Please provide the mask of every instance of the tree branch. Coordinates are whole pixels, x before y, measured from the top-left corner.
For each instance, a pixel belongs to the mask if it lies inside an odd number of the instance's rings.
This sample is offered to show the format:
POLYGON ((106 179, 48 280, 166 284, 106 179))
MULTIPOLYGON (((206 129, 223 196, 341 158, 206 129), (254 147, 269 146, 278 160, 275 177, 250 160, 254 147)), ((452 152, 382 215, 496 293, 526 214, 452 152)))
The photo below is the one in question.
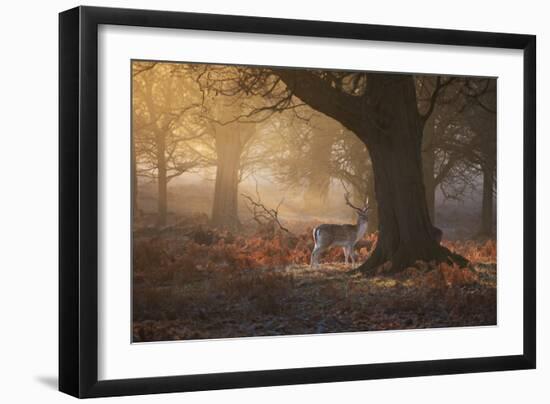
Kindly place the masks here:
POLYGON ((335 88, 325 80, 321 78, 313 72, 307 70, 281 69, 272 69, 273 73, 279 77, 286 85, 290 92, 315 110, 323 112, 341 123, 350 130, 355 132, 366 120, 362 116, 363 111, 357 111, 357 97, 335 88))

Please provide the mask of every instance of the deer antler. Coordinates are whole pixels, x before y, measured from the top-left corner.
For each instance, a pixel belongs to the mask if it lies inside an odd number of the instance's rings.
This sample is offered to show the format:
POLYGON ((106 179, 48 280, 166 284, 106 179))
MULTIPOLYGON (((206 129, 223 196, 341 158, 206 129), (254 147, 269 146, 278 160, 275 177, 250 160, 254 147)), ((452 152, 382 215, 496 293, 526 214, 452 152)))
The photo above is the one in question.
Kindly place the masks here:
POLYGON ((345 191, 345 193, 344 197, 347 205, 353 209, 360 213, 364 213, 370 209, 369 204, 369 199, 367 195, 365 202, 365 203, 363 208, 360 208, 352 204, 349 199, 350 193, 344 182, 341 179, 341 184, 345 191))
POLYGON ((366 203, 364 208, 360 208, 352 204, 349 199, 349 192, 346 192, 344 196, 346 203, 348 206, 360 213, 364 213, 368 208, 368 198, 366 203))

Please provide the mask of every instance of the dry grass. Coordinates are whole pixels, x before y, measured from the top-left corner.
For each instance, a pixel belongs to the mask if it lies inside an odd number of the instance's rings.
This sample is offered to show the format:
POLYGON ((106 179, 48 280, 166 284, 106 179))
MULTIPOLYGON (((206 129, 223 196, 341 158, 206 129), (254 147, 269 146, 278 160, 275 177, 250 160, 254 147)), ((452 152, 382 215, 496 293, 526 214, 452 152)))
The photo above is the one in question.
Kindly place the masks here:
MULTIPOLYGON (((277 235, 272 239, 259 236, 236 237, 228 233, 216 233, 204 243, 196 242, 193 234, 180 235, 176 233, 154 237, 136 237, 134 243, 134 268, 133 297, 134 341, 148 341, 321 333, 442 327, 489 325, 496 323, 496 243, 491 240, 481 243, 472 241, 445 243, 447 247, 464 255, 476 264, 468 268, 420 263, 392 277, 381 275, 369 278, 351 272, 350 267, 344 265, 341 249, 334 249, 325 256, 320 267, 311 270, 308 264, 312 246, 311 231, 298 236, 277 235)), ((360 242, 359 259, 365 259, 375 244, 375 235, 360 242)))

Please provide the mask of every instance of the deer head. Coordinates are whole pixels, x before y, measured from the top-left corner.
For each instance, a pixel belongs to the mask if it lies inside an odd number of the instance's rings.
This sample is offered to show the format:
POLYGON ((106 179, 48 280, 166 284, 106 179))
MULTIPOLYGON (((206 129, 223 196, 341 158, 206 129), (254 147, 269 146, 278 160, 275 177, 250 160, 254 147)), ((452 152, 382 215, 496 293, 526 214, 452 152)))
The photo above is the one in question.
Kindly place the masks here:
POLYGON ((370 210, 368 197, 366 198, 364 206, 360 208, 352 204, 349 199, 349 193, 345 193, 344 197, 347 205, 356 211, 357 212, 359 221, 364 222, 366 222, 368 218, 368 211, 370 210))

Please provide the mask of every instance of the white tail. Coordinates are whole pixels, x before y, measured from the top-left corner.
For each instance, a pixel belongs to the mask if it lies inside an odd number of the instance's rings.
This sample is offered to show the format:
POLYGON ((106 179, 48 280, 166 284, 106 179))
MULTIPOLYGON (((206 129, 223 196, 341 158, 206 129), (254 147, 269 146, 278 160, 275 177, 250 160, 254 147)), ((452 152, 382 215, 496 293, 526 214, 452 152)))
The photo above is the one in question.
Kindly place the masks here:
POLYGON ((362 239, 367 229, 368 219, 367 214, 369 209, 367 200, 363 208, 359 208, 353 205, 349 201, 348 194, 345 195, 346 204, 356 210, 358 215, 357 223, 355 225, 349 224, 337 225, 339 224, 322 224, 313 229, 313 237, 315 244, 311 256, 311 267, 318 265, 320 256, 323 252, 332 247, 343 247, 346 265, 350 259, 353 268, 355 265, 355 256, 354 249, 357 242, 362 239))

